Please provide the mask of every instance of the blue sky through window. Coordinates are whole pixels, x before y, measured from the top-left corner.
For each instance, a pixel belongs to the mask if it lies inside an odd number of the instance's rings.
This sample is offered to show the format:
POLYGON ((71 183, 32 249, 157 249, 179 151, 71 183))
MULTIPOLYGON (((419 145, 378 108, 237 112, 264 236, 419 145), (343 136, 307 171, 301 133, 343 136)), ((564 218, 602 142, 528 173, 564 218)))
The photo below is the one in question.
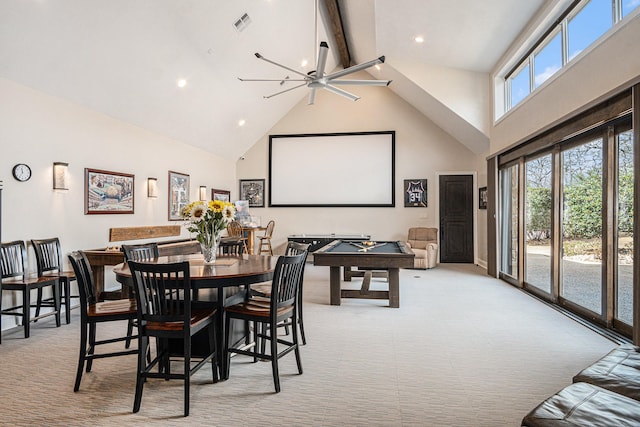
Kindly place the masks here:
POLYGON ((623 17, 627 16, 630 12, 640 5, 640 0, 623 0, 622 3, 622 15, 623 17))
POLYGON ((516 75, 512 78, 511 83, 511 106, 515 106, 530 93, 529 76, 529 65, 527 65, 516 75))
POLYGON ((534 60, 534 82, 536 88, 559 70, 562 66, 562 44, 561 33, 558 33, 542 50, 535 55, 534 60))
POLYGON ((570 61, 583 50, 589 46, 612 26, 613 17, 611 0, 591 0, 580 12, 568 22, 568 42, 569 46, 568 57, 570 61))
MULTIPOLYGON (((567 57, 569 62, 591 45, 612 27, 614 21, 614 2, 610 0, 590 0, 584 2, 585 6, 567 21, 567 57)), ((535 89, 557 72, 565 65, 562 61, 562 33, 558 27, 558 33, 534 55, 532 63, 531 57, 523 58, 521 65, 531 63, 533 70, 533 85, 529 80, 529 65, 522 67, 518 73, 513 75, 508 79, 510 84, 510 108, 514 107, 530 94, 532 85, 535 89)), ((621 6, 622 19, 640 6, 640 0, 616 0, 615 4, 621 6)))

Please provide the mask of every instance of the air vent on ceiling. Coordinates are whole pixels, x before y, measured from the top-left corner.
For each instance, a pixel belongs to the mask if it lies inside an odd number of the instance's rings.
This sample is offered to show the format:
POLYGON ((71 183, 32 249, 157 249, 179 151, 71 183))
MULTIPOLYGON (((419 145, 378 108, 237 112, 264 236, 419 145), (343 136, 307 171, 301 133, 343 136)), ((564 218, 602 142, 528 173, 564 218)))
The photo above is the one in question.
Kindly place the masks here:
POLYGON ((241 32, 247 28, 247 27, 251 22, 251 20, 247 13, 244 13, 240 18, 235 21, 233 25, 238 32, 241 32))

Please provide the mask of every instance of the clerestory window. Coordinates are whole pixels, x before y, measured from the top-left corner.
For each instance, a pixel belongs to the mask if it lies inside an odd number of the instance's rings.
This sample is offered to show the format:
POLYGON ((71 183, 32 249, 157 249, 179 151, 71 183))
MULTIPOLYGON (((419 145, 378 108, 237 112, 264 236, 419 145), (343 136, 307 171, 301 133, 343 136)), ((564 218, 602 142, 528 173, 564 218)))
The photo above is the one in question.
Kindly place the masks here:
POLYGON ((614 25, 623 19, 640 5, 640 0, 579 0, 571 4, 560 17, 553 27, 547 30, 520 61, 505 75, 505 111, 509 110, 518 104, 543 83, 578 56, 608 31, 614 25))

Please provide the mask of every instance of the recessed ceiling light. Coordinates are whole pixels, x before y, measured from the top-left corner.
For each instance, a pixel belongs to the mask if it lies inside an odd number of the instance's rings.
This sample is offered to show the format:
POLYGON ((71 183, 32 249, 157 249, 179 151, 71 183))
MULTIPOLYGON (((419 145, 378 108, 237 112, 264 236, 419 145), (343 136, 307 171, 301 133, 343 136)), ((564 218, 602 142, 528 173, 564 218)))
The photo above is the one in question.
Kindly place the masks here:
POLYGON ((238 126, 244 126, 246 123, 247 122, 243 119, 240 119, 238 122, 238 126))
POLYGON ((301 62, 301 66, 304 67, 306 67, 308 65, 308 61, 307 59, 303 59, 301 62))
POLYGON ((184 88, 187 84, 187 83, 186 79, 179 79, 177 82, 177 86, 181 88, 184 88))
POLYGON ((418 43, 423 43, 424 41, 424 37, 420 35, 416 36, 415 35, 414 41, 418 43))
POLYGON ((380 71, 381 70, 381 66, 378 64, 376 65, 375 66, 376 70, 380 71))

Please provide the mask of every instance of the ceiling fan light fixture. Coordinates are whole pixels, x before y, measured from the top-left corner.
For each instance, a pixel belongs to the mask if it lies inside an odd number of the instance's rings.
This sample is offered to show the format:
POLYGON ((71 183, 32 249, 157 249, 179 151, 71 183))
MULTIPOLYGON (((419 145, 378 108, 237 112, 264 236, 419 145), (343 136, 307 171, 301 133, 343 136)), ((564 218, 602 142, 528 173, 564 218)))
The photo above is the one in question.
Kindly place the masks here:
MULTIPOLYGON (((311 89, 309 100, 309 105, 313 104, 315 100, 315 89, 324 89, 347 98, 354 101, 360 98, 358 96, 331 85, 387 86, 392 82, 388 80, 339 80, 338 78, 354 73, 385 62, 385 56, 381 56, 373 60, 338 71, 330 74, 325 74, 325 68, 327 60, 329 48, 327 42, 321 41, 319 50, 316 70, 304 73, 271 60, 266 58, 259 53, 255 53, 255 57, 291 72, 299 76, 298 78, 287 80, 301 82, 300 84, 295 86, 264 97, 267 99, 290 91, 299 87, 306 86, 311 89)), ((239 81, 280 81, 281 86, 284 79, 244 79, 239 77, 239 81)))

